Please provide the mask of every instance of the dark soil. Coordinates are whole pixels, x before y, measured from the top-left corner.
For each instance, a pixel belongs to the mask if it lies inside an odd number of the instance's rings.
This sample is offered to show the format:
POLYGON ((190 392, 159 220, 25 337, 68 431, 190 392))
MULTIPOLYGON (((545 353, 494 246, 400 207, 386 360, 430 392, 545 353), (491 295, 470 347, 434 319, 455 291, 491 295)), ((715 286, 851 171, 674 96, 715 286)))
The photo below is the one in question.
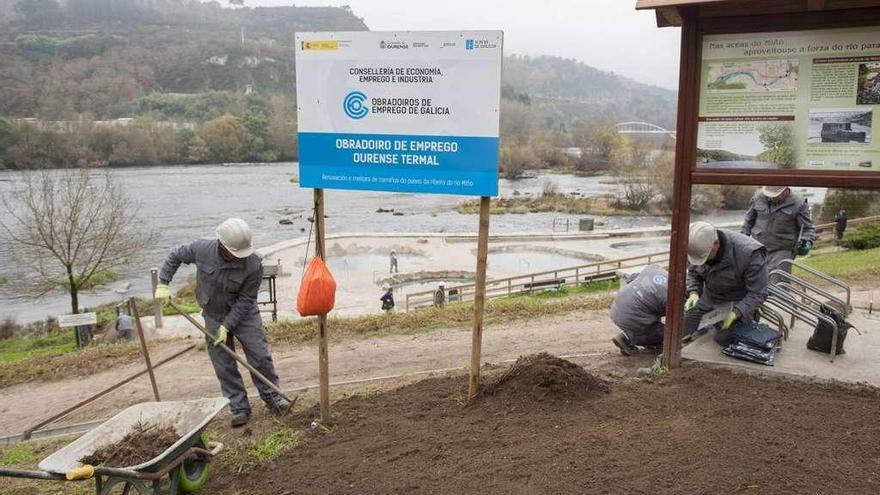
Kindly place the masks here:
POLYGON ((580 366, 546 353, 540 353, 519 358, 510 368, 499 377, 485 386, 482 395, 477 403, 488 398, 497 400, 531 402, 536 401, 573 401, 598 396, 610 391, 609 383, 592 375, 580 366))
POLYGON ((81 463, 96 466, 101 465, 109 467, 126 467, 138 465, 157 457, 179 440, 180 436, 172 426, 161 427, 144 423, 137 423, 132 429, 119 443, 102 447, 92 454, 79 459, 81 463))
MULTIPOLYGON (((258 468, 238 472, 215 470, 207 493, 224 494, 304 493, 309 494, 541 494, 580 493, 625 494, 878 494, 880 485, 880 390, 765 378, 690 365, 655 379, 618 376, 612 380, 613 392, 603 393, 598 381, 587 381, 590 392, 575 400, 549 400, 559 381, 547 387, 533 366, 494 382, 495 394, 466 406, 467 377, 433 378, 378 395, 343 400, 332 405, 337 426, 328 434, 308 434, 307 442, 258 468)), ((563 375, 553 371, 549 376, 579 376, 580 371, 556 362, 563 375)), ((299 428, 313 418, 304 414, 293 419, 299 428)), ((563 385, 561 395, 571 397, 569 385, 563 385)))

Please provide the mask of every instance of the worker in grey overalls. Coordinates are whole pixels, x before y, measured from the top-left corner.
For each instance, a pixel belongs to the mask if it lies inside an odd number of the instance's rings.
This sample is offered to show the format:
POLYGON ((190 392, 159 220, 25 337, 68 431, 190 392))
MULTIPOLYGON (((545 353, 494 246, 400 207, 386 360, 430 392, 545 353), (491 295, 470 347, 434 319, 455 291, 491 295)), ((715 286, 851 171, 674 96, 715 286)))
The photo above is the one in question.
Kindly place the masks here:
MULTIPOLYGON (((251 412, 246 390, 235 360, 215 346, 221 342, 234 351, 235 339, 241 344, 247 361, 268 379, 277 385, 278 379, 267 343, 261 317, 256 302, 263 275, 262 259, 253 252, 251 230, 243 220, 230 217, 216 229, 217 239, 201 239, 173 249, 162 266, 155 295, 156 299, 167 299, 170 294, 168 287, 181 263, 196 264, 197 271, 195 294, 208 330, 216 336, 209 340, 208 352, 223 394, 230 401, 231 423, 235 428, 246 424, 251 412)), ((259 380, 253 379, 261 398, 272 411, 279 413, 286 411, 291 404, 259 380)))
POLYGON ((711 224, 704 222, 693 222, 689 230, 688 259, 689 264, 686 282, 688 297, 685 304, 684 335, 689 336, 697 330, 703 316, 722 303, 733 303, 733 307, 721 324, 711 328, 712 335, 716 342, 723 346, 729 344, 729 327, 738 321, 753 322, 755 313, 767 296, 767 249, 754 239, 739 233, 723 230, 716 230, 711 224))
POLYGON ((626 285, 619 290, 611 306, 610 318, 622 331, 611 340, 623 355, 629 356, 638 352, 638 346, 652 348, 662 345, 665 327, 662 319, 666 313, 668 282, 668 272, 658 266, 648 265, 637 274, 627 277, 626 285))
MULTIPOLYGON (((780 266, 783 260, 794 259, 796 255, 805 256, 809 253, 816 238, 814 225, 810 215, 810 210, 806 199, 794 193, 787 187, 773 187, 765 186, 750 199, 741 230, 743 234, 750 236, 767 247, 768 273, 780 268, 790 273, 791 265, 780 266)), ((777 278, 771 275, 771 282, 777 278)))

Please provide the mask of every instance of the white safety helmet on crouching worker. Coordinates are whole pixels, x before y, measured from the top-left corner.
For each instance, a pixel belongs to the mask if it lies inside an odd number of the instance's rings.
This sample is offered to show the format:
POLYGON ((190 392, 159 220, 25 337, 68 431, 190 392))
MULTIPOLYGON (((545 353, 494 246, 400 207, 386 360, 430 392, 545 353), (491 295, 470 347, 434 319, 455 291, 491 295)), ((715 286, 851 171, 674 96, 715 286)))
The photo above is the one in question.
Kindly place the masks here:
POLYGON ((694 222, 689 226, 688 261, 693 265, 701 265, 705 264, 712 250, 714 244, 717 239, 717 233, 713 225, 706 222, 694 222))
POLYGON ((238 258, 246 258, 251 255, 254 251, 252 244, 252 236, 248 225, 244 220, 237 218, 229 218, 219 225, 216 230, 219 241, 232 255, 238 258))
POLYGON ((780 187, 778 186, 762 186, 762 194, 769 199, 773 199, 777 198, 783 194, 788 188, 784 186, 780 187))

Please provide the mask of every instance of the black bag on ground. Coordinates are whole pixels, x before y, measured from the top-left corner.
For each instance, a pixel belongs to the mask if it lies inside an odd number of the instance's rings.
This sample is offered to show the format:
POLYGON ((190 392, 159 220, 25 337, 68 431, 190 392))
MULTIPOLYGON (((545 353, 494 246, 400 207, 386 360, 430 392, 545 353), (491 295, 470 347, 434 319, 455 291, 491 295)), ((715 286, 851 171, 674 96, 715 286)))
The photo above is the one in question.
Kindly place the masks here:
POLYGON ((773 366, 778 344, 782 337, 781 333, 762 323, 748 322, 739 321, 729 329, 729 345, 722 349, 722 354, 738 359, 766 365, 773 366))
MULTIPOLYGON (((808 340, 807 345, 807 349, 830 354, 832 345, 833 331, 832 326, 827 322, 820 320, 817 325, 812 336, 808 340)), ((838 328, 838 333, 836 355, 845 354, 844 345, 848 330, 851 326, 840 312, 826 305, 821 305, 820 312, 834 320, 838 328)))

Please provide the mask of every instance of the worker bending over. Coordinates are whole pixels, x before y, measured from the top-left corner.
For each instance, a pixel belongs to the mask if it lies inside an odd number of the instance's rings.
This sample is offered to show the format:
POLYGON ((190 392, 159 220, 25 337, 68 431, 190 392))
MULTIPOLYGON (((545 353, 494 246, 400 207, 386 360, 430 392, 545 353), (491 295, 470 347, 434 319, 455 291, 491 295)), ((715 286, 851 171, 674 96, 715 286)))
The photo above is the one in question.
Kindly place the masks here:
POLYGON ((661 320, 666 312, 668 281, 668 273, 660 267, 649 265, 639 273, 628 277, 626 285, 619 290, 612 304, 610 315, 612 320, 622 331, 611 340, 622 354, 628 356, 638 352, 638 346, 656 348, 662 344, 665 326, 661 320))
MULTIPOLYGON (((162 266, 155 295, 158 300, 170 297, 169 286, 181 263, 196 265, 197 273, 195 294, 208 330, 216 337, 209 339, 208 352, 223 394, 230 401, 231 425, 236 428, 247 423, 251 412, 246 390, 235 359, 216 347, 221 342, 234 351, 234 336, 242 346, 247 362, 277 386, 278 379, 267 343, 260 314, 256 303, 263 273, 262 260, 253 252, 251 231, 242 219, 229 218, 216 229, 217 239, 201 239, 173 249, 162 266)), ((281 414, 290 407, 290 403, 262 382, 252 377, 262 399, 270 409, 281 414)))
POLYGON ((689 295, 685 304, 684 333, 686 337, 697 330, 702 317, 721 303, 734 303, 733 308, 719 327, 712 327, 713 338, 721 345, 727 345, 729 334, 726 330, 736 321, 752 322, 755 312, 767 297, 767 249, 755 240, 743 234, 722 230, 716 230, 710 223, 696 222, 690 225, 688 250, 687 291, 689 295))
POLYGON ((796 255, 805 256, 809 253, 816 238, 814 225, 810 215, 810 210, 806 199, 793 193, 788 187, 777 188, 765 186, 750 200, 741 230, 743 234, 750 236, 766 247, 768 260, 768 274, 779 268, 790 273, 791 265, 780 266, 783 260, 794 259, 796 255))

